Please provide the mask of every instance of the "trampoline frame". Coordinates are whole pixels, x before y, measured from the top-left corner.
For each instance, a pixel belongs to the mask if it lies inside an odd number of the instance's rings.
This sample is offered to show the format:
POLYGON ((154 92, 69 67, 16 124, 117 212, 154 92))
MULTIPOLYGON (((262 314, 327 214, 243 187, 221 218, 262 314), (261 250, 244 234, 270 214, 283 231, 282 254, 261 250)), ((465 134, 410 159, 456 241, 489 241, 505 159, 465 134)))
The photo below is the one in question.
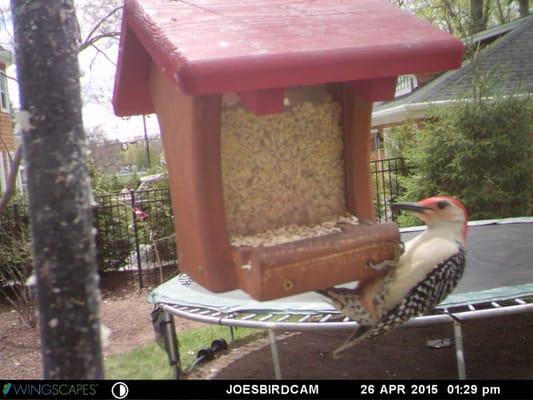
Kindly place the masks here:
MULTIPOLYGON (((214 325, 229 326, 233 341, 233 327, 240 327, 267 330, 270 344, 275 378, 282 379, 282 375, 276 336, 276 332, 298 331, 303 332, 330 330, 353 330, 359 327, 357 323, 335 311, 300 314, 241 311, 226 313, 203 307, 181 306, 175 304, 157 303, 156 305, 163 311, 165 324, 164 335, 169 362, 174 376, 179 379, 182 374, 177 337, 174 321, 174 316, 214 325), (293 319, 297 321, 287 321, 293 319)), ((533 296, 519 296, 512 299, 493 301, 487 301, 447 307, 437 307, 431 314, 411 319, 402 326, 418 327, 444 323, 452 323, 454 331, 455 352, 459 379, 466 379, 466 367, 465 363, 462 328, 462 322, 468 320, 494 317, 524 313, 533 311, 533 296)))

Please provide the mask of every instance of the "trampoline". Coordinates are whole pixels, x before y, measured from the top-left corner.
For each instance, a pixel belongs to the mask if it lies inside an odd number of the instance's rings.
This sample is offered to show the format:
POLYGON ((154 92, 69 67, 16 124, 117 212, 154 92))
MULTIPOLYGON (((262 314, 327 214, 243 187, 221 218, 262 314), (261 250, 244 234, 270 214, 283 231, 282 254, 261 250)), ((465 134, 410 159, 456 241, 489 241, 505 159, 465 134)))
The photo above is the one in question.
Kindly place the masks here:
MULTIPOLYGON (((453 323, 458 375, 459 379, 466 379, 461 322, 469 319, 488 318, 533 311, 533 282, 532 259, 533 217, 470 222, 467 246, 467 264, 464 276, 456 290, 430 314, 412 319, 403 326, 419 326, 443 323, 453 323)), ((186 274, 181 274, 156 288, 149 296, 149 300, 162 314, 164 322, 164 335, 169 362, 177 379, 181 376, 178 342, 173 317, 176 316, 210 324, 261 329, 268 331, 275 377, 282 380, 282 371, 279 359, 279 351, 276 341, 276 332, 334 330, 353 330, 359 327, 357 323, 343 316, 320 295, 315 293, 307 293, 271 301, 261 302, 254 300, 240 289, 220 294, 208 291, 193 281, 186 274)), ((424 227, 401 229, 402 240, 406 241, 420 232, 424 227)), ((343 286, 354 287, 354 282, 343 286)))

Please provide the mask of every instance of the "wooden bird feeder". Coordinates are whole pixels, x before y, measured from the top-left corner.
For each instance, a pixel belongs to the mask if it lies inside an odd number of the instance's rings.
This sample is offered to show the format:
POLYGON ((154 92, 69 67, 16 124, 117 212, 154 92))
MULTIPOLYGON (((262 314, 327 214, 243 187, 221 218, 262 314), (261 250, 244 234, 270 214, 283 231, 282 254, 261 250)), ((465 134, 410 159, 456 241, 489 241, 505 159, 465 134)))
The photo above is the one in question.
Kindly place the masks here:
POLYGON ((369 166, 372 101, 393 99, 398 75, 439 71, 460 67, 464 47, 458 40, 382 0, 320 0, 295 2, 291 0, 220 1, 125 0, 120 49, 113 101, 117 116, 157 113, 167 162, 178 247, 180 268, 207 289, 218 292, 241 288, 258 300, 272 299, 375 276, 377 272, 365 266, 370 261, 392 260, 400 236, 395 224, 375 224, 369 166))

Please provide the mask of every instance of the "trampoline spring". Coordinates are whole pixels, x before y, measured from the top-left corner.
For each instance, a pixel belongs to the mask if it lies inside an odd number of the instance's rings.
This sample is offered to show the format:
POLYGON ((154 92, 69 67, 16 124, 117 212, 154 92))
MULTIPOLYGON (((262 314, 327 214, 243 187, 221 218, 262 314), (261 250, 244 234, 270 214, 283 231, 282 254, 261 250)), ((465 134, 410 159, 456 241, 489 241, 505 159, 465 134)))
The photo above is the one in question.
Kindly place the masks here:
POLYGON ((311 318, 311 314, 308 314, 298 320, 299 324, 301 322, 305 322, 309 319, 311 318))
POLYGON ((253 313, 251 314, 249 314, 245 316, 242 318, 239 319, 241 320, 248 320, 253 318, 258 315, 253 313))
POLYGON ((476 308, 473 306, 475 305, 469 304, 467 306, 470 311, 476 311, 476 308))
POLYGON ((194 313, 195 313, 201 309, 199 308, 194 308, 192 309, 191 309, 187 312, 194 313))
POLYGON ((521 305, 523 305, 527 304, 527 302, 521 299, 517 299, 519 298, 513 300, 515 301, 515 302, 521 305))
POLYGON ((491 305, 496 308, 500 308, 501 306, 500 304, 494 301, 490 303, 492 304, 491 305))
POLYGON ((260 318, 260 319, 257 320, 261 322, 266 321, 272 318, 273 316, 273 314, 269 314, 265 316, 260 318))
POLYGON ((206 315, 211 313, 213 311, 211 310, 204 310, 198 313, 198 314, 202 315, 206 315))
POLYGON ((319 320, 320 323, 327 322, 330 318, 331 320, 332 314, 327 314, 327 315, 323 317, 323 318, 319 320))
POLYGON ((285 314, 287 315, 284 315, 275 322, 281 322, 286 320, 290 318, 291 316, 289 314, 285 314))
POLYGON ((345 317, 342 321, 343 322, 349 322, 350 320, 350 318, 349 317, 345 317))

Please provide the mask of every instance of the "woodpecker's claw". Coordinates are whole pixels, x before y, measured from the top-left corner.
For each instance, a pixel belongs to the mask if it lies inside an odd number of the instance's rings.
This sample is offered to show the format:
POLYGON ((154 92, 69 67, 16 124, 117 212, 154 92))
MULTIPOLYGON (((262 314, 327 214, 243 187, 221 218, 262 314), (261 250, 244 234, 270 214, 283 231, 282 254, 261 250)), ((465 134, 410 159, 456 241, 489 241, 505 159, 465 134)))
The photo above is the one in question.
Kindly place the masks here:
POLYGON ((391 268, 395 268, 398 264, 400 257, 405 251, 405 245, 401 240, 397 245, 395 249, 395 255, 393 260, 387 260, 380 263, 376 263, 372 260, 369 260, 366 265, 367 267, 377 271, 381 271, 385 269, 391 268))
POLYGON ((383 262, 379 263, 375 263, 373 260, 369 260, 366 265, 366 267, 372 269, 376 271, 381 271, 396 266, 396 264, 394 260, 387 260, 383 262))

